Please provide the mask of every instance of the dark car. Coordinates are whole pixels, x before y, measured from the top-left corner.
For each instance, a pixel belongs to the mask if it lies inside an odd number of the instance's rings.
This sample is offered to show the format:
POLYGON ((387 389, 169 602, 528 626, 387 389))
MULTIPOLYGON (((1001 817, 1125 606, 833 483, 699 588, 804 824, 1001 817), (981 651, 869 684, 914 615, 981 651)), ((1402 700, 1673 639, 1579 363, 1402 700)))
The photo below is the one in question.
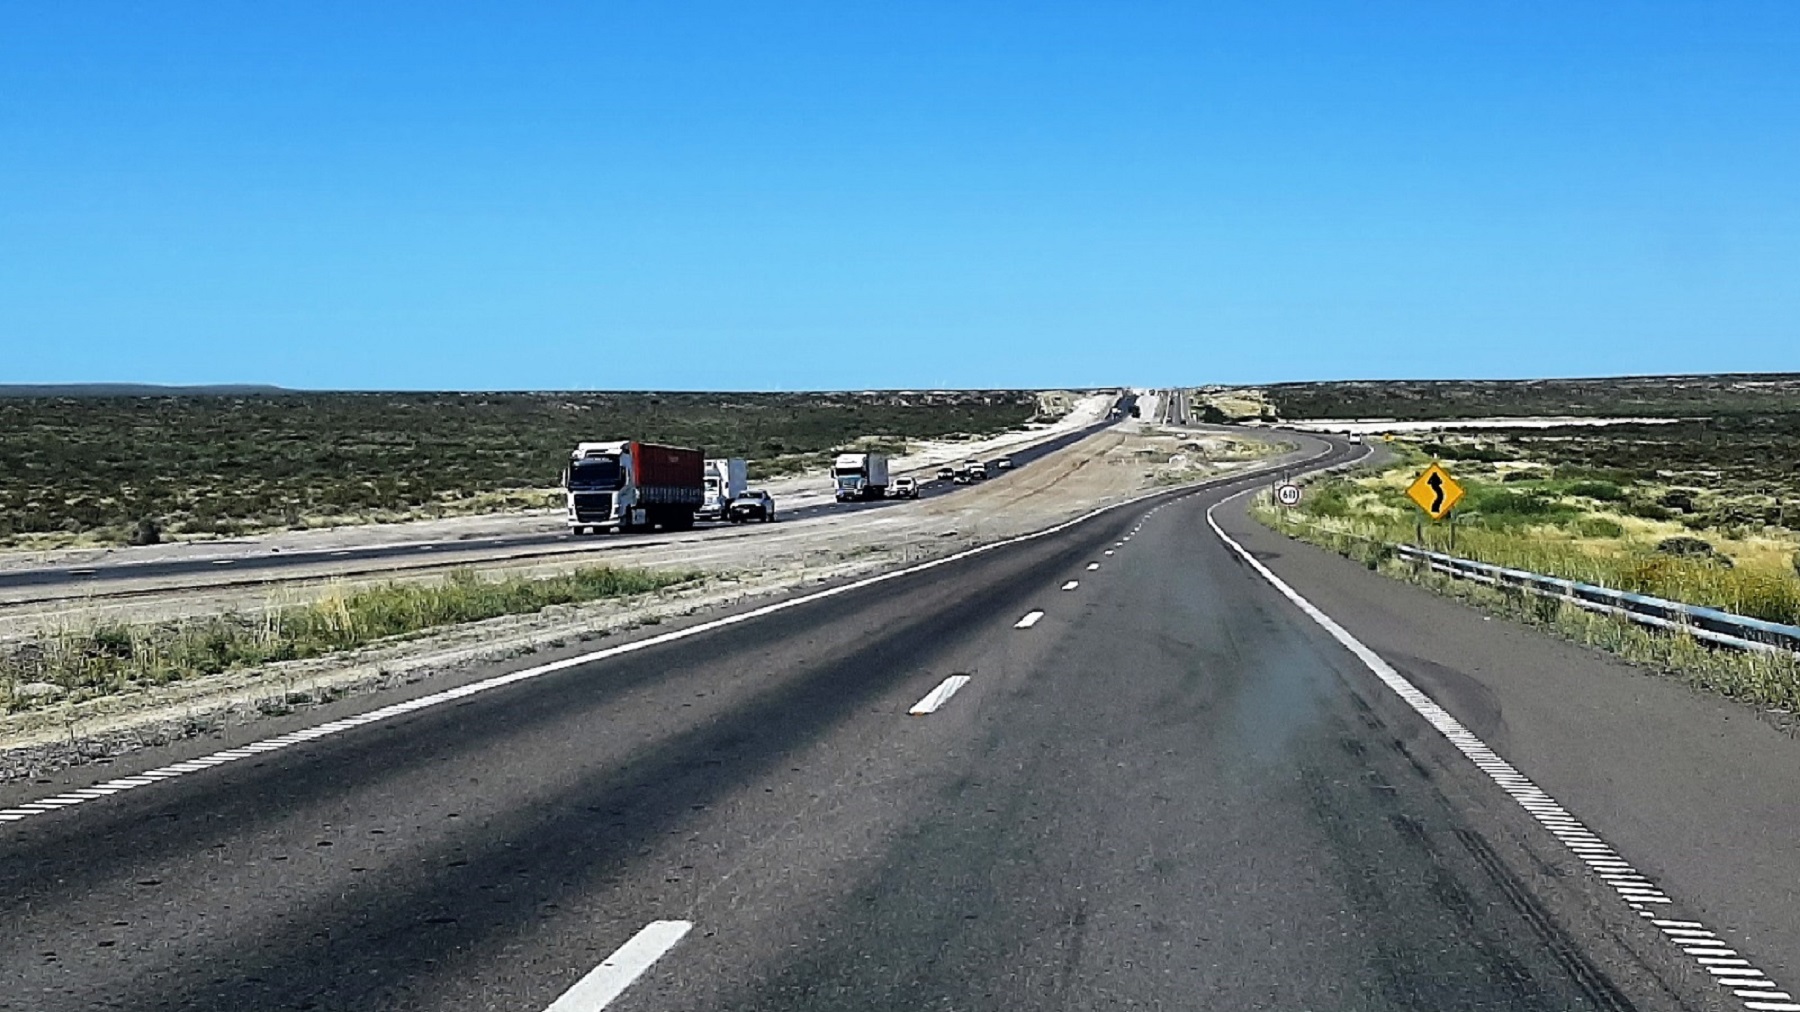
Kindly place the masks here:
POLYGON ((742 523, 754 520, 765 522, 775 521, 775 507, 772 497, 764 490, 750 490, 733 500, 729 508, 729 520, 734 523, 742 523))

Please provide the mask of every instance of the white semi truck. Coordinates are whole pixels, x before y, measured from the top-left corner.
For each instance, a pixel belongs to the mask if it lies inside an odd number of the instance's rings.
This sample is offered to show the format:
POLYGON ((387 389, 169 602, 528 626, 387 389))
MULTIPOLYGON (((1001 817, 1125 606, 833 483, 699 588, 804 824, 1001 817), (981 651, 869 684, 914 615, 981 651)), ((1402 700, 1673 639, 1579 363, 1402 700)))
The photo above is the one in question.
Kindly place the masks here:
POLYGON ((704 471, 705 495, 696 514, 696 519, 723 520, 728 518, 731 502, 744 494, 747 488, 747 460, 742 458, 705 459, 704 471))
POLYGON ((577 535, 607 529, 620 532, 657 526, 669 531, 689 529, 704 495, 703 454, 697 450, 629 440, 613 442, 584 442, 577 445, 562 476, 566 495, 568 527, 577 535))
POLYGON ((838 455, 835 459, 832 472, 836 500, 840 502, 856 500, 875 500, 884 498, 889 481, 888 460, 885 455, 877 453, 848 453, 838 455))

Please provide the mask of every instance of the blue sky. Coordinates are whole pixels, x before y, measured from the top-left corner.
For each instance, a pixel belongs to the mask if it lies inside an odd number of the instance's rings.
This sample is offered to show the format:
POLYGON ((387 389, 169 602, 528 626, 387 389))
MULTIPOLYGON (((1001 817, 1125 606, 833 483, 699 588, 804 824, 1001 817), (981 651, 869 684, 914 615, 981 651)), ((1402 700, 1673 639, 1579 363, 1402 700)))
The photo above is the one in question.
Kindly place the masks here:
POLYGON ((0 382, 266 382, 314 388, 625 388, 732 389, 1163 384, 1350 377, 1521 376, 1800 369, 1800 3, 993 3, 119 4, 13 4, 0 24, 0 382))

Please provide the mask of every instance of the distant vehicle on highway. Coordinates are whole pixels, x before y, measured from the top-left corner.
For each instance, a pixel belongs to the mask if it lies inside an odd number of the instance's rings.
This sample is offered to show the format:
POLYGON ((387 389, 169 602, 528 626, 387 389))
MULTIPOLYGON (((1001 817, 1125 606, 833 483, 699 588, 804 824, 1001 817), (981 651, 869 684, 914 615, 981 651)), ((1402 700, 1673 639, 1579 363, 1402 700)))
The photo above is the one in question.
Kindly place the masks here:
POLYGON ((772 496, 765 490, 748 490, 741 496, 733 500, 729 508, 728 515, 731 522, 742 523, 754 520, 762 522, 771 522, 775 520, 775 506, 772 496))
POLYGON ((731 501, 744 493, 747 487, 747 461, 743 458, 706 459, 704 473, 705 495, 696 515, 696 519, 713 520, 724 520, 731 501))
POLYGON ((984 480, 988 477, 986 466, 982 461, 971 459, 964 462, 956 472, 955 481, 960 484, 964 484, 984 480))
POLYGON ((1353 433, 1349 437, 1349 442, 1352 444, 1359 444, 1363 443, 1363 439, 1362 435, 1353 433))
POLYGON ((582 442, 571 452, 569 466, 563 471, 562 482, 566 495, 566 521, 571 532, 578 535, 608 529, 619 532, 659 526, 666 530, 684 530, 693 527, 695 513, 705 497, 703 453, 698 450, 628 440, 613 442, 582 442))
POLYGON ((1011 457, 999 457, 992 463, 992 467, 997 470, 1009 470, 1014 466, 1011 457))
POLYGON ((957 474, 956 469, 949 466, 939 467, 936 473, 937 480, 944 481, 955 481, 957 474))
POLYGON ((889 480, 888 460, 885 455, 877 453, 850 453, 837 455, 832 468, 836 501, 871 500, 884 498, 889 480))
POLYGON ((894 478, 889 488, 889 497, 914 499, 918 498, 918 486, 916 480, 910 477, 894 478))

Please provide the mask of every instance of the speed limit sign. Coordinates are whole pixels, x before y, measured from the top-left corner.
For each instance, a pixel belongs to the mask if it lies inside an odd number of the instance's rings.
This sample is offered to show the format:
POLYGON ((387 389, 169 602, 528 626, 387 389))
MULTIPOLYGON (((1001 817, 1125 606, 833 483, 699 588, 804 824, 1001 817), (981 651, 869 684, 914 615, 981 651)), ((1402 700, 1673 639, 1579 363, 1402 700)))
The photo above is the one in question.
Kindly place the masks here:
POLYGON ((1299 504, 1302 492, 1300 486, 1290 483, 1277 486, 1276 491, 1276 498, 1283 506, 1294 506, 1299 504))

